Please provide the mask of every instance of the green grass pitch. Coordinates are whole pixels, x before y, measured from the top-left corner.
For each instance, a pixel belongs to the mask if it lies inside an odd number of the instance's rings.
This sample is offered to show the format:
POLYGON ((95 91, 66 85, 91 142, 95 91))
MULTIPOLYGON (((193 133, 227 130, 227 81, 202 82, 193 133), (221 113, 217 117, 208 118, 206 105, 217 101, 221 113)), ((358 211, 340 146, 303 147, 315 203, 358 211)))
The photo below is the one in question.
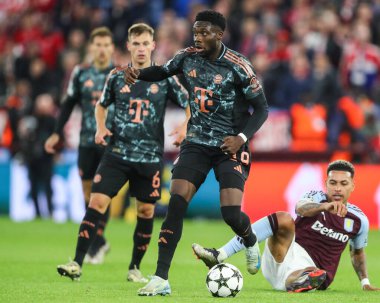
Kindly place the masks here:
MULTIPOLYGON (((311 293, 293 294, 273 291, 260 272, 255 276, 250 276, 245 269, 245 258, 244 253, 237 254, 228 261, 240 269, 244 277, 244 285, 242 291, 234 298, 213 298, 208 292, 205 286, 206 268, 203 263, 195 258, 191 249, 191 243, 196 242, 210 246, 218 247, 231 237, 232 233, 222 221, 193 220, 185 222, 183 235, 176 252, 170 272, 170 281, 173 295, 166 297, 138 297, 136 292, 140 285, 126 282, 126 274, 130 258, 134 225, 120 220, 111 220, 106 233, 112 248, 103 265, 84 265, 81 282, 73 282, 69 279, 59 276, 55 269, 58 264, 65 263, 74 255, 78 225, 73 223, 55 224, 48 220, 42 220, 24 223, 13 223, 8 218, 0 217, 0 302, 182 302, 239 302, 260 303, 267 302, 274 303, 278 302, 317 303, 380 302, 380 292, 365 292, 360 289, 360 284, 351 264, 347 249, 342 257, 338 274, 329 290, 311 293)), ((371 231, 369 238, 369 245, 366 250, 369 274, 372 284, 380 287, 380 231, 371 231)), ((157 237, 161 221, 157 220, 155 226, 152 241, 141 267, 145 275, 154 273, 157 256, 157 237)))

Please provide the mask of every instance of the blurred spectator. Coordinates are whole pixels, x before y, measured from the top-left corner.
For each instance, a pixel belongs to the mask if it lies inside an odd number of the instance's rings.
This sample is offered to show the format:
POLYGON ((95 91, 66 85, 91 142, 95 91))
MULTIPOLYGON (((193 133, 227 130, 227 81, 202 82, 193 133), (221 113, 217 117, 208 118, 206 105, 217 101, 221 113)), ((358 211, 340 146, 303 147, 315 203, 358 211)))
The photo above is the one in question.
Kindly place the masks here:
POLYGON ((291 123, 291 131, 292 137, 291 150, 299 152, 302 151, 307 151, 322 152, 326 151, 327 143, 327 129, 326 125, 327 115, 326 109, 323 105, 314 103, 310 95, 304 93, 301 97, 299 102, 293 104, 290 109, 291 123))
POLYGON ((331 66, 327 56, 323 53, 317 53, 314 55, 313 66, 313 79, 312 96, 313 102, 317 103, 322 104, 326 107, 328 114, 328 123, 334 119, 334 116, 338 99, 341 97, 342 93, 337 73, 331 66))
POLYGON ((40 22, 41 32, 41 37, 37 42, 39 46, 40 54, 41 59, 46 63, 48 69, 52 71, 57 67, 57 63, 59 55, 63 48, 65 44, 62 33, 54 28, 53 22, 49 16, 45 14, 40 16, 41 20, 40 22))
POLYGON ((364 112, 358 104, 363 95, 360 91, 352 91, 352 95, 345 95, 338 100, 335 118, 330 122, 328 133, 328 142, 330 150, 334 151, 333 159, 340 158, 352 161, 354 157, 361 157, 366 150, 368 145, 361 131, 364 126, 365 120, 364 112))
POLYGON ((44 146, 44 142, 54 130, 55 119, 53 115, 55 110, 54 101, 52 96, 48 94, 37 95, 33 114, 22 118, 19 125, 19 133, 21 145, 21 153, 27 167, 30 184, 30 194, 34 204, 37 217, 41 217, 41 211, 39 201, 39 192, 42 191, 46 196, 48 215, 51 216, 53 211, 51 179, 53 172, 53 155, 45 153, 44 146))
POLYGON ((301 101, 301 96, 305 94, 309 94, 312 90, 313 84, 313 79, 309 62, 305 55, 299 55, 292 58, 290 64, 290 70, 284 77, 280 83, 276 93, 276 104, 279 108, 288 109, 293 103, 301 101))
POLYGON ((345 46, 343 56, 341 63, 342 80, 346 88, 355 88, 363 90, 370 96, 371 96, 374 87, 379 76, 380 68, 380 51, 379 47, 371 43, 370 42, 371 35, 370 28, 364 23, 356 23, 353 27, 353 37, 345 46))
POLYGON ((37 41, 35 41, 31 40, 25 44, 25 47, 22 52, 21 55, 16 57, 14 63, 14 72, 15 78, 16 80, 25 79, 30 79, 30 67, 31 63, 34 59, 38 59, 40 55, 39 45, 37 41))
POLYGON ((42 59, 36 58, 31 61, 29 71, 30 76, 29 80, 31 85, 31 93, 32 103, 38 95, 46 93, 50 93, 57 97, 58 93, 58 84, 55 80, 54 74, 48 70, 45 62, 42 59))
POLYGON ((11 154, 16 154, 19 150, 20 142, 17 129, 18 129, 18 125, 21 118, 30 113, 32 109, 31 106, 32 105, 30 97, 31 92, 30 83, 25 80, 20 80, 16 82, 15 88, 13 93, 9 95, 5 102, 5 106, 8 113, 9 125, 11 129, 12 133, 12 141, 10 147, 11 154))

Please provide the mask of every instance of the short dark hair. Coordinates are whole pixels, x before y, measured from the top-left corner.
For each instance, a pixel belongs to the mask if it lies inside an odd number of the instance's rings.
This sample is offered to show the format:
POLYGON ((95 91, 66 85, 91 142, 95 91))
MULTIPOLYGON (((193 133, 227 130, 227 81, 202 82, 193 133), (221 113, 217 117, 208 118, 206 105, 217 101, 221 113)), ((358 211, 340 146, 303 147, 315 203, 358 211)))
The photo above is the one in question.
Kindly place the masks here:
POLYGON ((111 38, 111 40, 113 40, 113 36, 112 33, 108 27, 102 26, 104 27, 99 27, 94 29, 91 33, 90 35, 90 39, 89 39, 91 43, 93 42, 94 38, 98 36, 103 37, 107 37, 107 36, 111 38))
POLYGON ((215 25, 219 27, 224 31, 226 26, 226 21, 224 16, 220 13, 216 11, 210 10, 204 10, 206 11, 202 11, 197 14, 196 17, 195 21, 204 21, 209 22, 213 25, 215 25))
POLYGON ((145 23, 137 23, 133 25, 128 29, 128 40, 132 35, 136 35, 138 36, 145 32, 148 32, 153 38, 154 34, 154 30, 152 27, 145 23))
POLYGON ((329 172, 334 170, 337 171, 344 171, 349 172, 351 173, 351 177, 353 178, 355 173, 355 169, 353 165, 349 162, 345 160, 337 160, 330 163, 329 164, 327 170, 327 174, 328 176, 329 172))

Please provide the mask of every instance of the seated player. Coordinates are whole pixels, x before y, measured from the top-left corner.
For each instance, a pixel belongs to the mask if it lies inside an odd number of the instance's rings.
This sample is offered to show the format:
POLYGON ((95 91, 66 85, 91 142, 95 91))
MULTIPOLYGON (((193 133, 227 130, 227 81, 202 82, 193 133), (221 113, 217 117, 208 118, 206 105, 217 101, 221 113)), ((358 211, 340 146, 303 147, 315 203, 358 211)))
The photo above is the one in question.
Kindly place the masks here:
MULTIPOLYGON (((369 225, 367 217, 358 207, 348 202, 348 198, 354 189, 354 167, 350 162, 338 160, 328 164, 326 186, 327 192, 317 191, 310 191, 296 204, 297 219, 294 221, 290 214, 285 212, 277 212, 263 218, 252 224, 252 229, 256 232, 258 241, 266 239, 261 268, 264 276, 274 289, 292 292, 303 292, 315 289, 326 290, 333 281, 338 267, 340 258, 349 240, 350 250, 352 264, 361 282, 362 290, 380 290, 370 285, 366 265, 366 257, 364 251, 367 241, 369 225)), ((206 248, 194 243, 193 248, 196 255, 209 267, 221 262, 244 248, 241 239, 235 237, 219 250, 206 248)))

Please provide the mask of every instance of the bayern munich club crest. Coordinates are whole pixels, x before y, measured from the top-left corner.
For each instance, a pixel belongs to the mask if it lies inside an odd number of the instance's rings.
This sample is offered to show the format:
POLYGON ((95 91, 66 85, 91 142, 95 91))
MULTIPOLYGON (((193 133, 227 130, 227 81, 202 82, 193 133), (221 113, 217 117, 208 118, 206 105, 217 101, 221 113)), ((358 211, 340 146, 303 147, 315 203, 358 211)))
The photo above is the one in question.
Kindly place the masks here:
POLYGON ((155 84, 151 84, 150 88, 150 92, 153 94, 154 94, 158 93, 159 89, 159 86, 158 85, 154 83, 155 84))
POLYGON ((217 84, 221 84, 221 83, 223 79, 222 75, 218 74, 216 75, 215 75, 214 79, 214 83, 217 84))

